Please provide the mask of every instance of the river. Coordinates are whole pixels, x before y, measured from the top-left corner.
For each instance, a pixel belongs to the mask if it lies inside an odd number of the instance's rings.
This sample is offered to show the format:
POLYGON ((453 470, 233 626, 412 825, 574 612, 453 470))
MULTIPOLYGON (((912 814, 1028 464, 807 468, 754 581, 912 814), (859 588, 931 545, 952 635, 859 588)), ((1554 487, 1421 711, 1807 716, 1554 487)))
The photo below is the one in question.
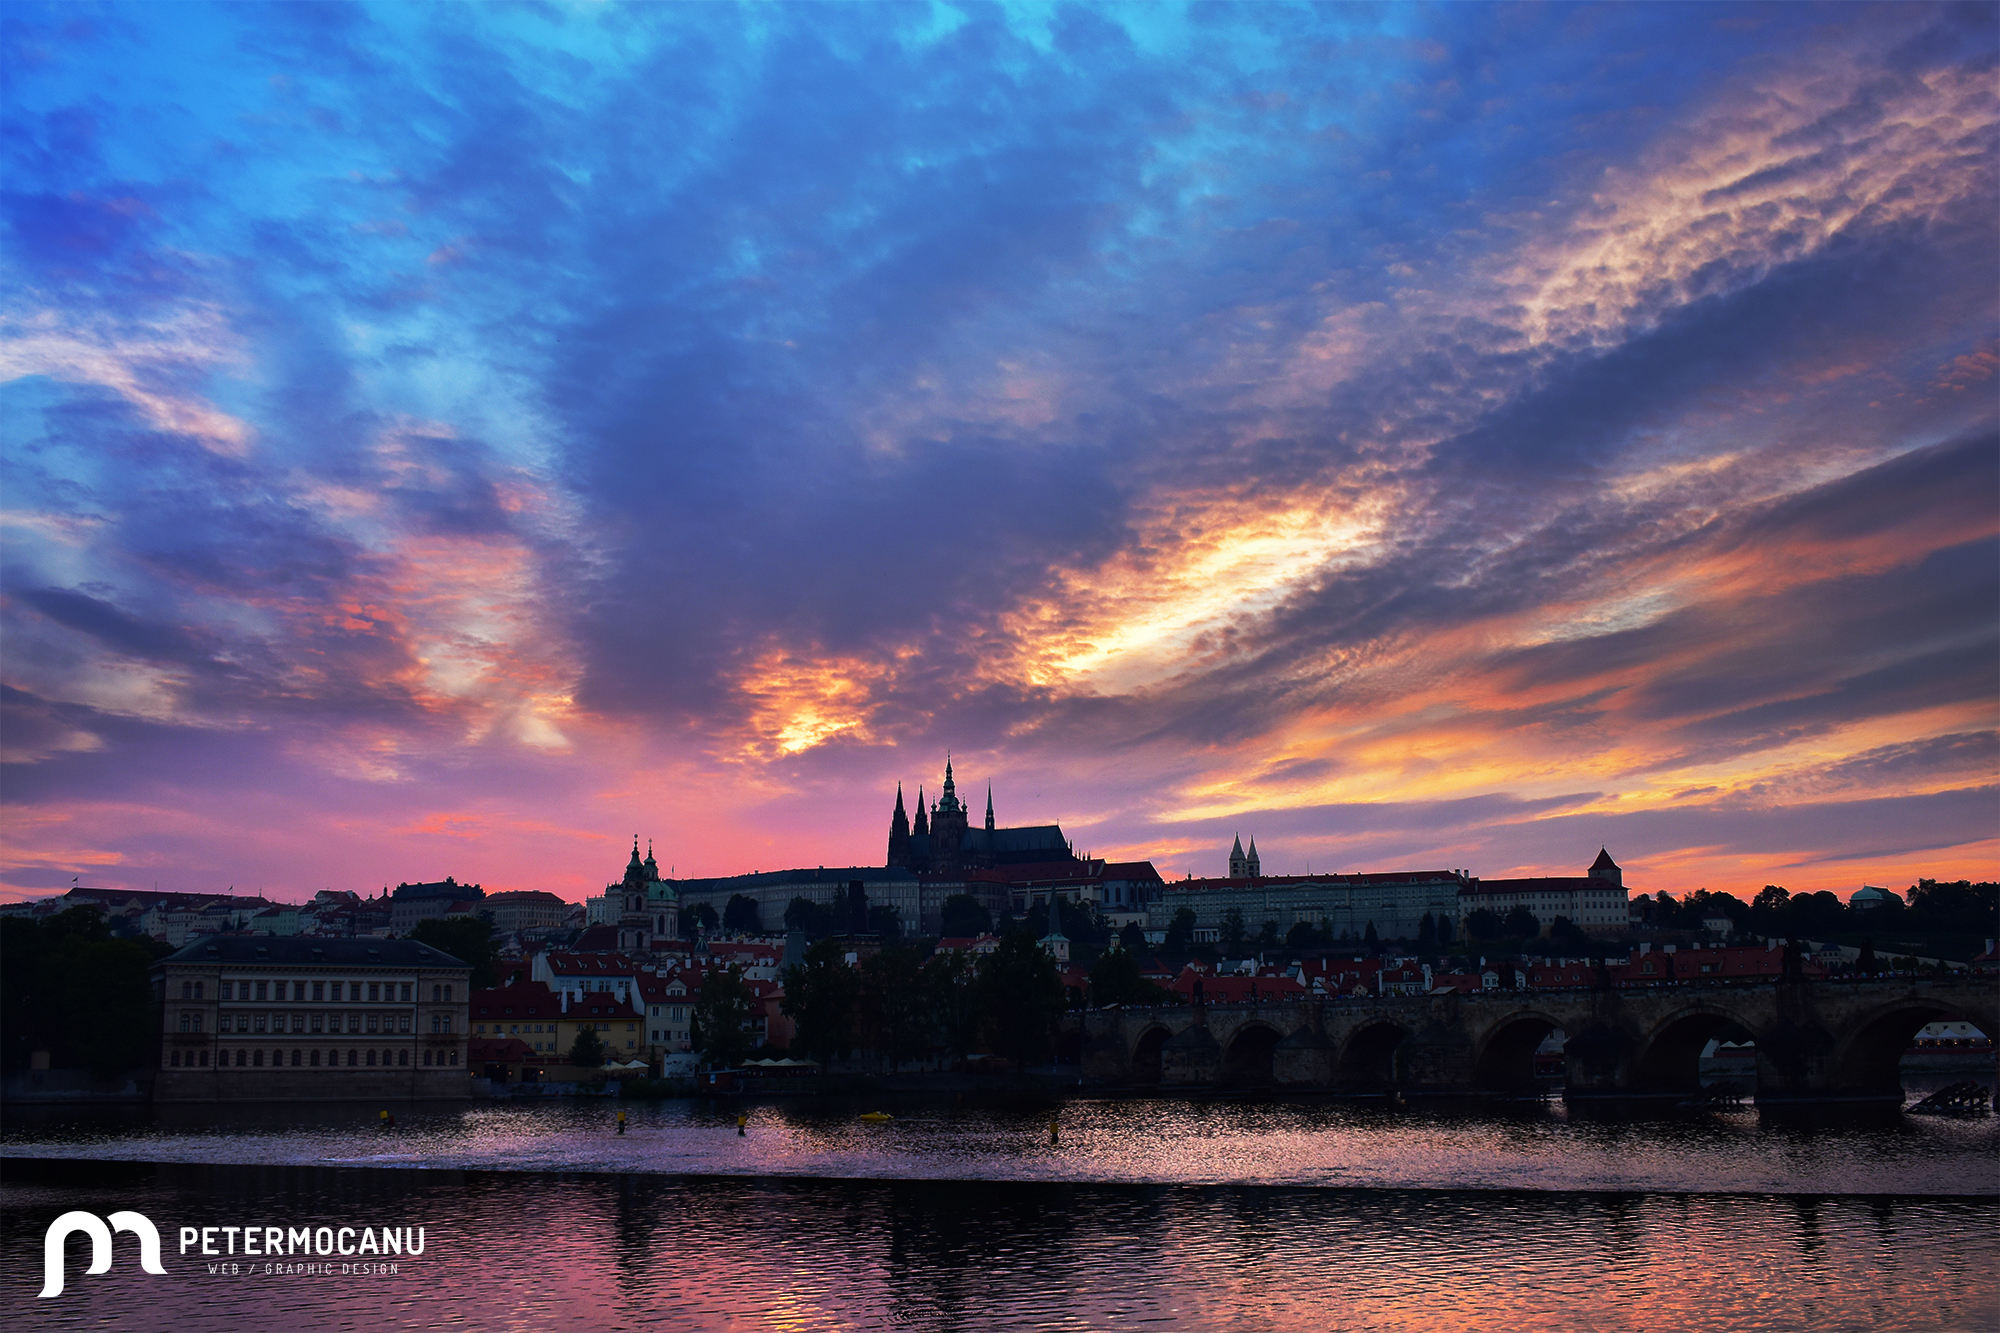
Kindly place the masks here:
POLYGON ((1880 1111, 1683 1111, 1639 1117, 1534 1105, 1499 1111, 1363 1107, 1330 1101, 896 1100, 886 1123, 859 1120, 868 1103, 753 1103, 739 1135, 734 1105, 699 1101, 502 1104, 411 1114, 382 1130, 373 1107, 265 1108, 228 1115, 182 1110, 10 1113, 0 1140, 0 1216, 10 1328, 910 1328, 914 1329, 1993 1328, 2000 1310, 2000 1123, 1880 1111), (122 1237, 110 1273, 87 1277, 76 1237, 62 1295, 40 1301, 42 1233, 55 1215, 72 1209, 144 1212, 163 1233, 165 1276, 139 1272, 122 1237), (202 1227, 424 1227, 422 1255, 200 1255, 202 1227))

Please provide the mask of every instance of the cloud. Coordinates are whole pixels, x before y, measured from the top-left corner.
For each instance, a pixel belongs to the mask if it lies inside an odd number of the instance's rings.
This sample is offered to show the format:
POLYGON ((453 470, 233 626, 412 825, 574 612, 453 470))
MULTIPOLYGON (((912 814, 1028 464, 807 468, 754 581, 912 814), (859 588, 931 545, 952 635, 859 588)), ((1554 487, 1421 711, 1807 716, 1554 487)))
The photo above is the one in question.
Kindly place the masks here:
MULTIPOLYGON (((1992 25, 1952 9, 1777 10, 1691 35, 1674 10, 970 11, 946 25, 917 10, 200 10, 179 16, 170 61, 147 14, 71 32, 62 13, 29 11, 7 33, 20 75, 6 139, 4 631, 10 798, 87 823, 147 810, 125 865, 219 864, 244 790, 280 790, 320 838, 340 840, 423 794, 382 836, 411 857, 532 845, 520 784, 542 784, 562 830, 702 815, 675 861, 716 870, 877 854, 874 806, 911 757, 954 748, 1106 847, 1189 851, 1241 822, 1269 830, 1266 853, 1567 866, 1602 829, 1630 835, 1662 876, 1894 850, 1870 805, 1856 839, 1822 816, 1875 784, 1922 815, 1939 856, 1987 856, 1974 782, 1993 714, 1995 196, 1992 25), (182 842, 164 831, 176 800, 214 823, 182 842)), ((522 863, 587 887, 567 849, 522 863)))

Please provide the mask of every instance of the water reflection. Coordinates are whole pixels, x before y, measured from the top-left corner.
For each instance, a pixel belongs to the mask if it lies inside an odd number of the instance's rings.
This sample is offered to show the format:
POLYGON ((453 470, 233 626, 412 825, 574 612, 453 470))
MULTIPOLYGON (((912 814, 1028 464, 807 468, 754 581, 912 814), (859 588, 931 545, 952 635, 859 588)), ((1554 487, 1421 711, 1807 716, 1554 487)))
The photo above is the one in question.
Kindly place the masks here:
POLYGON ((322 1328, 1048 1328, 1439 1329, 1528 1325, 1614 1329, 1961 1328, 1977 1326, 1996 1300, 1991 1239, 1998 1209, 1992 1200, 1312 1189, 1286 1187, 1062 1184, 1002 1181, 773 1180, 221 1165, 140 1165, 9 1160, 0 1171, 6 1312, 11 1327, 322 1328), (215 1276, 173 1252, 174 1228, 246 1221, 423 1221, 431 1241, 394 1276, 364 1279, 215 1276), (35 1302, 40 1233, 58 1210, 138 1207, 169 1235, 168 1277, 150 1279, 127 1262, 87 1279, 73 1257, 71 1286, 59 1301, 35 1302))
POLYGON ((1406 1111, 1328 1101, 984 1101, 902 1101, 889 1125, 862 1123, 863 1103, 577 1102, 487 1105, 402 1114, 393 1132, 378 1129, 372 1107, 262 1107, 196 1117, 180 1107, 149 1115, 53 1113, 8 1116, 3 1145, 9 1155, 222 1163, 713 1175, 1121 1183, 1264 1184, 1344 1187, 1884 1194, 1995 1194, 2000 1130, 1995 1118, 1910 1117, 1868 1110, 1766 1113, 1751 1110, 1620 1116, 1602 1110, 1533 1105, 1492 1112, 1445 1107, 1406 1111), (1053 1115, 1063 1124, 1059 1144, 1050 1145, 1045 1126, 1053 1115), (630 1117, 628 1133, 619 1136, 613 1116, 622 1107, 630 1117), (737 1110, 749 1112, 748 1134, 736 1135, 737 1110))

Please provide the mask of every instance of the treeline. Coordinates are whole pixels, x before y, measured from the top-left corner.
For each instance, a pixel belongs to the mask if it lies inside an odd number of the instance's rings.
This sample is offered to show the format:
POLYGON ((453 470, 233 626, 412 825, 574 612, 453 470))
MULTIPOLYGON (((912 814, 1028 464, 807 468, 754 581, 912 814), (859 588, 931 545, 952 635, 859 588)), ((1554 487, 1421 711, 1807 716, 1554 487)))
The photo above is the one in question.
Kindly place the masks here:
POLYGON ((1932 939, 1955 937, 1969 942, 2000 937, 2000 883, 1920 879, 1900 902, 1893 898, 1874 907, 1854 908, 1829 891, 1793 894, 1781 886, 1767 885, 1748 903, 1729 893, 1698 890, 1678 900, 1665 891, 1651 896, 1651 924, 1659 928, 1700 931, 1704 919, 1718 914, 1731 920, 1733 932, 1771 938, 1826 938, 1840 936, 1887 935, 1932 939))
MULTIPOLYGON (((1048 1060, 1061 1014, 1074 1004, 1163 1003, 1170 995, 1140 975, 1138 960, 1128 951, 1112 950, 1099 957, 1090 974, 1088 996, 1066 990, 1056 963, 1037 944, 1038 932, 1026 921, 1001 932, 993 952, 976 956, 956 950, 933 952, 927 942, 890 942, 850 965, 848 943, 832 937, 816 942, 785 972, 782 1011, 797 1026, 789 1052, 825 1062, 871 1053, 887 1067, 935 1057, 988 1052, 1026 1066, 1048 1060)), ((752 1016, 750 993, 736 970, 713 971, 705 978, 694 1008, 694 1043, 709 1067, 732 1067, 752 1052, 744 1025, 752 1016)))
POLYGON ((21 917, 0 918, 0 1061, 9 1072, 29 1068, 34 1051, 47 1050, 52 1068, 83 1068, 103 1078, 150 1066, 161 1025, 150 978, 152 964, 172 950, 143 936, 113 938, 100 912, 77 906, 40 921, 21 917))

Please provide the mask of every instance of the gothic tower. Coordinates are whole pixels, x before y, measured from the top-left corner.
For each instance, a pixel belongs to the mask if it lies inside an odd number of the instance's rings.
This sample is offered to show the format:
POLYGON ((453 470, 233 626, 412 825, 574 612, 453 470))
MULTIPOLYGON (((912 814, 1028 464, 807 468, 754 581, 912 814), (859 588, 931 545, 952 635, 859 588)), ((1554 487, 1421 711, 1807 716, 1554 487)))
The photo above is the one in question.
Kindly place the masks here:
POLYGON ((890 829, 886 866, 893 867, 909 868, 909 847, 910 829, 904 805, 902 789, 899 781, 890 829))
POLYGON ((932 809, 930 825, 933 870, 944 871, 957 869, 969 822, 966 808, 956 795, 952 766, 948 757, 942 796, 932 809))

